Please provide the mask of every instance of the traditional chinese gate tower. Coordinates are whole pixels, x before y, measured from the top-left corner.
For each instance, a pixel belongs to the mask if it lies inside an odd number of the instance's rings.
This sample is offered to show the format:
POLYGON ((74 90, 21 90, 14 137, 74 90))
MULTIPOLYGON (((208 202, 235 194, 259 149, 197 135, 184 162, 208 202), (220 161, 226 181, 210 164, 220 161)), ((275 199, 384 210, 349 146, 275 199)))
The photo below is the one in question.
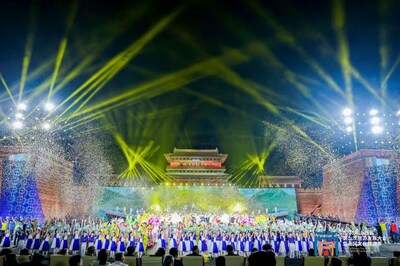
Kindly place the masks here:
POLYGON ((174 148, 173 153, 165 154, 165 157, 169 164, 166 169, 167 173, 175 179, 174 182, 178 185, 223 185, 227 183, 230 176, 226 172, 225 166, 223 165, 228 155, 226 154, 219 154, 218 149, 180 149, 174 148))

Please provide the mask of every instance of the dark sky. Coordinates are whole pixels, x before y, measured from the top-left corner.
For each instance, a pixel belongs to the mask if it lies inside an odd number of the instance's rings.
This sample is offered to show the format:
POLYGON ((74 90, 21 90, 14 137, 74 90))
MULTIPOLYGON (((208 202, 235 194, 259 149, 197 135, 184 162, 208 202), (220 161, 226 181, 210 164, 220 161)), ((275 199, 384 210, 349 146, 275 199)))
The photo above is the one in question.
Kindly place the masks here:
MULTIPOLYGON (((24 54, 28 52, 29 64, 23 97, 36 104, 46 99, 61 40, 66 37, 67 46, 55 84, 55 88, 72 73, 78 74, 50 97, 58 105, 113 58, 152 30, 156 24, 169 16, 174 16, 168 24, 143 45, 133 57, 83 107, 87 115, 103 109, 109 123, 134 148, 148 145, 153 140, 159 148, 151 160, 162 166, 162 154, 171 151, 173 147, 213 148, 220 147, 221 151, 230 154, 232 164, 239 165, 251 155, 259 155, 271 145, 279 134, 264 124, 268 123, 292 132, 294 123, 320 145, 336 145, 332 140, 333 130, 325 128, 315 121, 330 127, 340 119, 342 107, 353 104, 357 112, 368 112, 370 105, 388 113, 397 111, 399 96, 399 69, 396 64, 400 54, 399 2, 393 0, 375 1, 167 1, 148 0, 140 1, 0 1, 0 71, 17 98, 20 85, 24 54), (124 93, 137 90, 137 93, 96 110, 90 108, 124 93), (346 94, 345 71, 350 79, 351 92, 346 94), (74 72, 86 59, 89 63, 78 71, 74 72), (31 37, 33 49, 27 49, 31 37), (42 85, 46 88, 36 95, 42 85), (387 93, 382 92, 381 87, 386 87, 387 93), (388 76, 387 83, 381 82, 388 76), (181 74, 191 70, 190 74, 181 74)), ((280 143, 265 163, 265 172, 285 174, 285 166, 278 171, 267 162, 280 162, 287 167, 287 157, 280 143)), ((2 86, 0 90, 2 111, 6 113, 12 103, 2 86)), ((59 114, 86 90, 82 90, 59 109, 59 114)), ((63 116, 67 117, 86 99, 86 95, 63 116)), ((75 133, 84 129, 74 128, 75 133)), ((70 122, 83 117, 74 117, 70 122)))

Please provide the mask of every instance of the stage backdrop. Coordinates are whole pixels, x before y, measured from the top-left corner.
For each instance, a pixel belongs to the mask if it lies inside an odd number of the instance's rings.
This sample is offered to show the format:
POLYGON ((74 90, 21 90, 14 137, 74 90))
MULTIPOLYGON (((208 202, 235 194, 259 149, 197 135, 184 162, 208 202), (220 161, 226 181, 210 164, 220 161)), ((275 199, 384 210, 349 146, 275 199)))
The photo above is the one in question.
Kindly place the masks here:
POLYGON ((279 212, 293 212, 297 211, 295 188, 253 188, 219 187, 197 186, 183 187, 175 186, 158 186, 160 187, 148 188, 116 187, 102 187, 99 194, 103 197, 97 201, 98 204, 94 207, 96 211, 114 210, 118 208, 120 211, 133 212, 140 208, 157 212, 164 211, 201 211, 206 212, 210 211, 215 212, 219 211, 228 212, 260 211, 265 212, 267 208, 270 213, 275 212, 275 208, 279 212))

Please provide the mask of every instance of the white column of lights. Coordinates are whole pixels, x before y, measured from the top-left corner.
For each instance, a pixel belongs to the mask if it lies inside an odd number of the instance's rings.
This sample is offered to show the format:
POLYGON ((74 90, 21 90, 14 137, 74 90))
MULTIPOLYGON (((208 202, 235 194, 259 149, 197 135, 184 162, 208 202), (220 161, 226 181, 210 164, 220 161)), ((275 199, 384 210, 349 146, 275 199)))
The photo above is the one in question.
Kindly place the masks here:
MULTIPOLYGON (((14 118, 13 122, 11 124, 12 129, 16 131, 21 130, 27 127, 29 127, 23 122, 29 122, 25 120, 27 119, 26 115, 28 108, 28 106, 26 102, 20 102, 17 106, 17 110, 14 116, 9 117, 9 119, 14 118)), ((41 122, 40 128, 46 131, 48 131, 52 128, 51 122, 44 118, 41 122)), ((46 113, 50 114, 54 109, 55 108, 54 104, 50 102, 46 102, 44 105, 44 109, 46 113)), ((33 129, 37 129, 37 125, 40 119, 36 114, 35 120, 36 121, 34 121, 30 123, 33 128, 33 129)), ((12 107, 9 111, 13 111, 12 107)), ((38 109, 34 111, 40 111, 40 109, 38 109)))
POLYGON ((380 134, 383 132, 383 128, 381 125, 382 119, 377 116, 378 114, 379 113, 377 109, 371 109, 369 113, 370 117, 371 116, 370 120, 371 128, 371 132, 374 134, 380 134))
POLYGON ((353 115, 353 110, 349 108, 344 108, 342 112, 343 116, 344 116, 343 121, 345 125, 345 130, 347 133, 351 133, 353 130, 353 125, 352 127, 353 120, 352 113, 353 115))
MULTIPOLYGON (((384 129, 382 125, 382 120, 383 119, 378 116, 379 112, 377 109, 371 109, 369 112, 370 118, 369 123, 371 126, 371 133, 375 134, 379 134, 383 133, 384 129)), ((344 125, 345 126, 344 128, 347 133, 351 133, 353 131, 353 127, 352 125, 354 121, 353 112, 353 110, 349 108, 345 108, 342 112, 344 125)), ((400 111, 396 114, 400 115, 400 111)))

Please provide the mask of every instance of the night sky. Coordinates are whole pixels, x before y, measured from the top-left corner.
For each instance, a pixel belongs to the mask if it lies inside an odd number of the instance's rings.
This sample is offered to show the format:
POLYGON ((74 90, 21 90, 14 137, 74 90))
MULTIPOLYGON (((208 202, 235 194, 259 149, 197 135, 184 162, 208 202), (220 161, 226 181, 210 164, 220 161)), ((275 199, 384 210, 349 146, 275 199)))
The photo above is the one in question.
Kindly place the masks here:
MULTIPOLYGON (((61 85, 49 98, 57 105, 64 103, 56 111, 63 123, 68 124, 101 111, 104 115, 84 124, 79 123, 66 133, 60 133, 72 147, 76 138, 97 138, 112 164, 114 173, 119 173, 127 163, 115 139, 119 135, 131 149, 140 150, 150 145, 153 152, 145 154, 145 159, 163 169, 166 164, 162 154, 171 152, 173 148, 219 148, 221 152, 229 154, 228 165, 230 172, 248 171, 247 175, 264 174, 299 175, 313 183, 318 183, 322 164, 339 156, 354 151, 353 135, 347 136, 342 127, 342 109, 348 105, 361 115, 376 107, 383 115, 395 114, 399 108, 399 78, 400 34, 399 21, 400 2, 392 0, 375 1, 145 1, 0 1, 0 71, 15 98, 19 98, 23 69, 23 57, 30 58, 22 98, 32 105, 40 104, 47 99, 62 39, 66 47, 53 88, 61 85), (132 45, 137 45, 120 57, 118 63, 131 56, 100 88, 98 83, 88 94, 84 94, 89 87, 76 91, 116 56, 132 45), (262 165, 249 169, 243 169, 244 162, 259 158, 262 165), (74 112, 82 103, 83 113, 74 117, 74 112), (99 88, 91 98, 84 102, 95 89, 99 88), (76 99, 77 103, 63 113, 76 99), (115 97, 126 94, 121 100, 115 97)), ((3 135, 12 135, 3 119, 9 115, 13 102, 2 85, 0 89, 3 135)), ((397 124, 393 116, 396 127, 390 127, 391 145, 386 141, 384 148, 396 148, 397 124)), ((376 148, 375 139, 367 138, 365 148, 376 148)))

